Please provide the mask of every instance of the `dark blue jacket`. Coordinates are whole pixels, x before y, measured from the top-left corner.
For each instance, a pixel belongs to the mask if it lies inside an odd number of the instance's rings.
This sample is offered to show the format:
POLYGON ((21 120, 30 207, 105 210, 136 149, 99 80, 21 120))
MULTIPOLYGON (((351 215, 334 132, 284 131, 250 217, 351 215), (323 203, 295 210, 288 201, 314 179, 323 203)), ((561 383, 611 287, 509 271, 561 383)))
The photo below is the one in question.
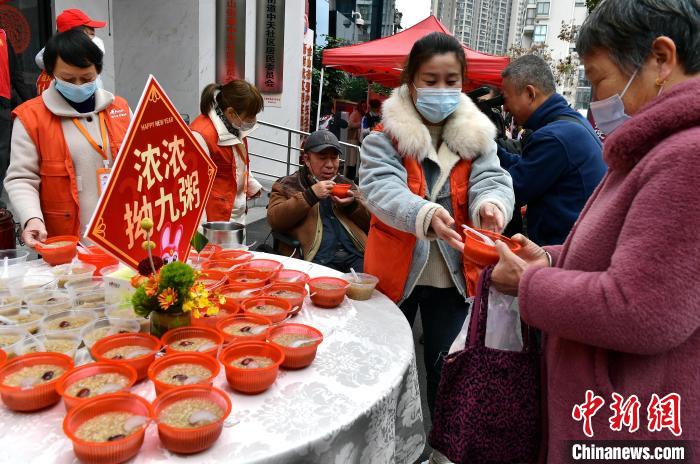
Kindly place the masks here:
POLYGON ((563 243, 588 199, 605 174, 607 169, 602 157, 602 144, 586 119, 576 111, 572 109, 561 95, 555 93, 542 104, 525 123, 524 128, 534 131, 524 143, 522 156, 512 155, 499 147, 499 157, 503 168, 512 175, 516 206, 527 205, 526 221, 529 238, 541 246, 563 243), (582 124, 569 120, 555 120, 564 115, 577 118, 582 124))

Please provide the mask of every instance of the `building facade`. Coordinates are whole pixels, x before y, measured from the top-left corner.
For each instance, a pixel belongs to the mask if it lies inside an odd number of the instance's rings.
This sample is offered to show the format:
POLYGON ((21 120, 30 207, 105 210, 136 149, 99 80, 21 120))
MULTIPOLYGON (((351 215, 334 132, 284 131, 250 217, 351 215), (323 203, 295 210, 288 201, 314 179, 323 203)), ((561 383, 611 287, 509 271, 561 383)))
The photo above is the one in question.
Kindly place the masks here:
POLYGON ((508 46, 508 36, 510 29, 512 10, 512 2, 518 0, 434 0, 432 4, 432 12, 455 36, 469 47, 480 52, 501 55, 506 53, 508 46))
MULTIPOLYGON (((360 43, 392 35, 400 30, 401 15, 396 9, 394 0, 317 0, 317 3, 323 2, 328 4, 329 14, 329 22, 328 35, 353 43, 360 43)), ((322 11, 319 7, 316 11, 322 11)))

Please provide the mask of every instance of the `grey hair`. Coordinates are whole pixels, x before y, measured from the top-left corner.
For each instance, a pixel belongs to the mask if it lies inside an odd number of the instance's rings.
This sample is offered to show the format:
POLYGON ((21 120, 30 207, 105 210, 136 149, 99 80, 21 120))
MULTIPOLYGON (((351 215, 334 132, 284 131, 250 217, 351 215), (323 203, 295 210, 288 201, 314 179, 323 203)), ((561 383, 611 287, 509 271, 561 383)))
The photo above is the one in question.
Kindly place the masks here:
POLYGON ((631 74, 642 66, 649 55, 654 40, 662 35, 672 39, 676 46, 678 58, 688 74, 694 74, 700 71, 700 2, 696 0, 605 0, 595 8, 582 25, 577 39, 576 48, 581 57, 598 48, 609 50, 611 57, 627 74, 631 74))
POLYGON ((554 93, 556 89, 555 80, 550 66, 540 57, 536 55, 524 55, 510 62, 501 74, 504 79, 509 78, 513 83, 520 93, 527 85, 532 85, 547 95, 554 93))

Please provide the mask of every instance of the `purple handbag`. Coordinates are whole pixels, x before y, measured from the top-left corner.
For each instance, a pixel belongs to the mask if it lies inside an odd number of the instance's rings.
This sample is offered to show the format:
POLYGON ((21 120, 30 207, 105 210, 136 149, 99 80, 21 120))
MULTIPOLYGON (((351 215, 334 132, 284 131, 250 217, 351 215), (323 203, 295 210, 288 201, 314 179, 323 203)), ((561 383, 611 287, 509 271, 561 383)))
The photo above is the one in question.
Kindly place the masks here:
POLYGON ((485 346, 485 339, 489 289, 491 282, 492 266, 485 269, 480 276, 470 320, 468 339, 465 349, 448 355, 444 360, 429 440, 430 445, 456 463, 533 463, 538 461, 541 438, 541 427, 540 370, 541 356, 534 330, 523 324, 523 352, 494 350, 485 346))

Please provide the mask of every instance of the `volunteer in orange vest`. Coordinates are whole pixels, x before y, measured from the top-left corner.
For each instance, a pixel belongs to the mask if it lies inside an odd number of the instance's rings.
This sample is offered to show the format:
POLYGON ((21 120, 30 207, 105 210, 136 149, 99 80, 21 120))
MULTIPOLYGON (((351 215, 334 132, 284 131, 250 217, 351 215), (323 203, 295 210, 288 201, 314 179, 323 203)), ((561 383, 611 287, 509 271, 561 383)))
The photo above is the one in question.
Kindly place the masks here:
POLYGON ((131 113, 126 100, 96 87, 96 80, 102 69, 102 52, 81 30, 71 30, 53 36, 46 45, 44 56, 47 71, 54 79, 48 89, 40 96, 26 102, 15 109, 11 149, 11 160, 4 186, 23 226, 22 240, 31 247, 51 236, 81 234, 88 225, 127 129, 131 113))
POLYGON ((496 152, 495 127, 462 92, 466 61, 462 46, 454 37, 441 33, 431 33, 414 44, 402 76, 403 83, 383 105, 382 124, 364 139, 361 152, 360 188, 373 215, 365 253, 365 271, 380 278, 379 289, 399 305, 411 325, 420 309, 425 344, 424 358, 427 374, 427 396, 432 414, 441 370, 440 353, 447 351, 460 330, 469 309, 468 288, 463 265, 461 225, 465 224, 500 232, 512 216, 514 200, 511 178, 500 166, 496 152))
MULTIPOLYGON (((95 35, 95 29, 105 27, 107 23, 104 21, 93 20, 81 10, 77 9, 68 9, 61 12, 56 18, 56 25, 58 34, 73 29, 77 29, 82 31, 99 47, 103 54, 105 53, 105 47, 103 41, 95 35)), ((40 49, 35 58, 36 65, 42 70, 36 82, 38 96, 48 88, 53 78, 46 72, 44 62, 44 49, 40 49)), ((98 76, 98 87, 102 88, 101 81, 98 76)))
POLYGON ((218 169, 205 211, 207 221, 231 221, 244 224, 247 210, 247 200, 261 196, 261 186, 251 173, 246 137, 257 127, 257 115, 263 108, 263 99, 257 88, 246 81, 237 79, 224 85, 210 84, 203 89, 200 102, 200 114, 190 125, 195 137, 217 165, 218 169))

